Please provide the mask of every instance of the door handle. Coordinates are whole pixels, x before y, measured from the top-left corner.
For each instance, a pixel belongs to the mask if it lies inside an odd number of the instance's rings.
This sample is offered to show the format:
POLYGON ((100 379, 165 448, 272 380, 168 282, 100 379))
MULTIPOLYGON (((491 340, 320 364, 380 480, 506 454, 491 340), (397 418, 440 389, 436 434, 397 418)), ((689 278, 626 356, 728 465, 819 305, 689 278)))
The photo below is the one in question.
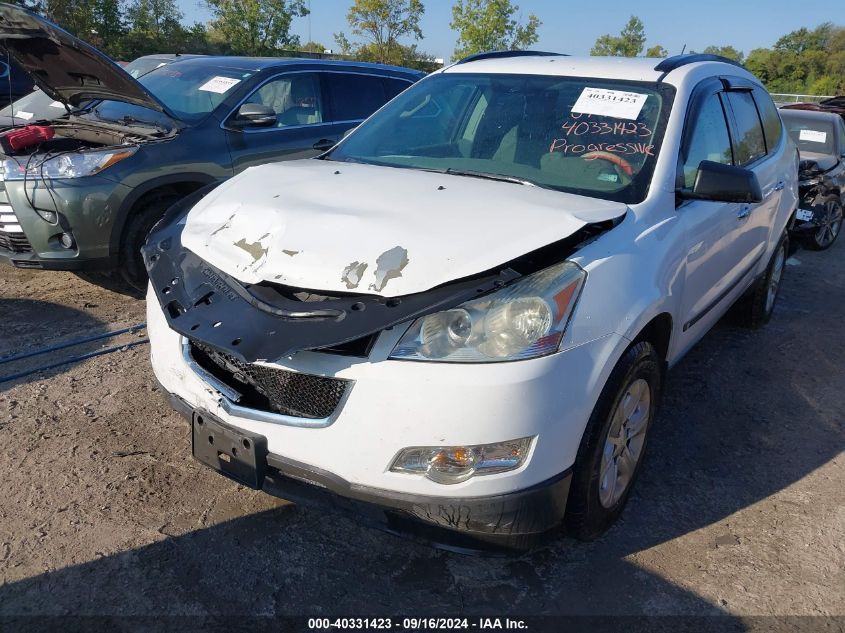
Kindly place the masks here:
POLYGON ((751 212, 751 208, 750 206, 746 206, 742 208, 737 212, 737 216, 738 220, 742 220, 748 218, 751 212))
POLYGON ((779 181, 775 187, 774 188, 775 191, 780 191, 784 189, 785 188, 785 184, 783 181, 779 181))
POLYGON ((322 139, 313 144, 313 149, 319 151, 326 151, 332 148, 336 143, 336 141, 329 139, 322 139))

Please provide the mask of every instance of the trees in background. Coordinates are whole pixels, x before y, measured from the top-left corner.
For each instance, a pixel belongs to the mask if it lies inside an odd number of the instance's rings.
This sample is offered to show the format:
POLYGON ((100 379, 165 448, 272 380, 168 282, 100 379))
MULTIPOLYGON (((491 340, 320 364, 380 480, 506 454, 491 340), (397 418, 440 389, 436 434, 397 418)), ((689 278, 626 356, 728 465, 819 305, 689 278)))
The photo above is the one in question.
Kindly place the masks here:
MULTIPOLYGON (((208 24, 185 25, 176 0, 10 0, 44 16, 117 59, 130 60, 145 54, 174 52, 214 54, 279 55, 296 48, 319 54, 326 49, 321 43, 310 42, 302 46, 293 31, 294 19, 307 15, 306 0, 202 0, 214 15, 208 24)), ((731 45, 709 46, 702 52, 722 55, 743 64, 763 81, 771 92, 810 94, 845 94, 845 27, 824 23, 812 29, 802 27, 783 36, 770 48, 756 48, 747 54, 731 45)), ((434 67, 431 56, 419 51, 416 42, 422 39, 421 20, 424 14, 423 0, 355 0, 346 16, 354 42, 343 33, 334 35, 340 53, 357 59, 408 66, 430 70, 434 67)), ((493 49, 523 49, 536 43, 541 22, 534 14, 522 21, 518 6, 509 0, 454 0, 451 27, 459 33, 454 58, 493 49)), ((618 35, 604 34, 596 39, 591 55, 667 57, 669 51, 657 44, 645 50, 646 36, 644 23, 632 15, 618 35)))
POLYGON ((520 8, 507 0, 457 0, 452 7, 452 15, 451 28, 458 31, 458 41, 452 59, 458 59, 480 52, 494 50, 519 50, 527 48, 538 41, 538 30, 542 23, 534 14, 529 15, 526 24, 521 23, 515 18, 520 8))
POLYGON ((227 52, 238 55, 263 56, 271 56, 281 49, 293 49, 299 46, 299 37, 291 33, 293 18, 307 16, 308 10, 303 0, 205 0, 214 16, 209 26, 220 36, 227 52))
POLYGON ((343 55, 348 55, 364 61, 419 67, 430 62, 431 57, 419 51, 415 43, 403 44, 400 38, 422 39, 420 22, 425 10, 421 0, 355 0, 347 14, 347 20, 353 35, 364 40, 354 44, 343 32, 335 34, 335 41, 343 55))
MULTIPOLYGON (((752 50, 746 57, 743 51, 729 45, 707 47, 701 52, 726 57, 744 65, 762 81, 771 92, 825 95, 845 94, 845 28, 831 23, 824 23, 814 29, 802 28, 782 36, 772 48, 760 48, 752 50)), ((591 55, 609 55, 630 57, 642 55, 646 40, 644 25, 638 17, 632 15, 618 36, 608 34, 598 37, 592 50, 591 55)), ((661 45, 650 47, 644 54, 648 57, 666 57, 669 53, 661 45)))
POLYGON ((781 37, 771 49, 759 48, 751 51, 745 61, 745 66, 762 80, 771 92, 828 95, 845 94, 845 28, 827 22, 812 30, 802 28, 781 37))
MULTIPOLYGON (((646 37, 643 22, 636 16, 631 16, 618 36, 607 34, 598 37, 591 51, 591 55, 602 56, 611 56, 634 57, 638 56, 642 53, 646 41, 646 37)), ((654 52, 662 52, 666 49, 657 50, 655 46, 654 52)))

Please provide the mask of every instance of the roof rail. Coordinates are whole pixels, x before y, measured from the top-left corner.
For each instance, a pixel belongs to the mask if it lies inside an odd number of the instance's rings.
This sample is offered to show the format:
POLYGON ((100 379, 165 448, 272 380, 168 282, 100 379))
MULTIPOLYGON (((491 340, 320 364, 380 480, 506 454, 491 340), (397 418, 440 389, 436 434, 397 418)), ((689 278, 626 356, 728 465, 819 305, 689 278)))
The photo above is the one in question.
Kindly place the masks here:
POLYGON ((495 51, 490 51, 474 54, 461 59, 454 64, 456 65, 484 59, 492 59, 529 56, 547 57, 558 56, 568 56, 567 54, 552 52, 524 50, 499 50, 495 51))
POLYGON ((691 53, 689 54, 683 54, 670 57, 664 59, 653 68, 656 71, 667 73, 680 67, 692 63, 709 61, 726 63, 737 66, 742 67, 742 64, 734 60, 719 55, 698 53, 691 53))

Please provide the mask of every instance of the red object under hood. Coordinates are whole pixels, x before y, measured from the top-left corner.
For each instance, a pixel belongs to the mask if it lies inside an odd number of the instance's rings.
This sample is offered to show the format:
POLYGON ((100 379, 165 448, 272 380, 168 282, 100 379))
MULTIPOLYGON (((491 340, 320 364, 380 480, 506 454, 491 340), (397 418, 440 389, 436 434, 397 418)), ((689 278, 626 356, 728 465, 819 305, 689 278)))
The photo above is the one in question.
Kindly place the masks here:
POLYGON ((0 136, 0 145, 5 154, 11 154, 15 152, 51 139, 54 137, 54 129, 50 126, 29 125, 23 128, 15 129, 0 136))

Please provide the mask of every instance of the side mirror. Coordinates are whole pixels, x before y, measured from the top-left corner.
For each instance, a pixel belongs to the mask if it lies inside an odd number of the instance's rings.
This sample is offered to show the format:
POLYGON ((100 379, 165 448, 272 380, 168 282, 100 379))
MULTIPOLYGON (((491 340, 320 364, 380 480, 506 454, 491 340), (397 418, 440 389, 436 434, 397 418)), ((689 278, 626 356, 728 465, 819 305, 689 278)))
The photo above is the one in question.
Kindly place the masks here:
POLYGON ((232 124, 237 127, 262 127, 275 126, 277 122, 277 116, 273 108, 264 104, 250 103, 246 103, 240 106, 240 107, 231 121, 232 124))
POLYGON ((742 203, 757 203, 763 200, 762 191, 756 175, 753 171, 740 167, 705 160, 700 163, 693 189, 679 189, 678 194, 681 199, 686 199, 742 203))

